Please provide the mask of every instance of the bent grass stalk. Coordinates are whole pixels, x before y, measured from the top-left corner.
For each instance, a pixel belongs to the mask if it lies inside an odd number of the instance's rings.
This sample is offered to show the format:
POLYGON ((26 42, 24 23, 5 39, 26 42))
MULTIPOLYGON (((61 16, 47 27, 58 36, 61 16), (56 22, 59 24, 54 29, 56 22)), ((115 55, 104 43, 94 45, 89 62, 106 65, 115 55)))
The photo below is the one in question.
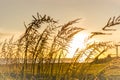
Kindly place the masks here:
MULTIPOLYGON (((87 73, 89 69, 95 62, 99 57, 101 55, 109 49, 114 48, 107 44, 110 44, 106 42, 102 43, 99 43, 87 44, 87 46, 84 50, 76 52, 71 63, 66 63, 63 61, 62 63, 62 59, 68 54, 67 49, 69 46, 70 41, 71 41, 75 34, 85 29, 78 27, 74 27, 74 24, 78 22, 79 19, 77 19, 70 21, 67 23, 63 25, 58 26, 58 22, 49 16, 46 15, 42 16, 38 13, 37 12, 37 17, 33 16, 33 20, 30 24, 26 25, 24 24, 26 29, 25 33, 16 41, 14 43, 13 38, 13 37, 8 41, 10 42, 5 41, 4 43, 0 44, 1 46, 1 54, 2 58, 4 58, 6 62, 6 68, 7 66, 10 70, 6 72, 9 72, 11 74, 13 71, 12 66, 14 67, 16 64, 16 70, 14 71, 17 71, 16 75, 21 75, 20 78, 20 79, 24 80, 30 75, 32 75, 28 77, 39 79, 41 78, 43 80, 74 80, 74 78, 81 79, 79 80, 87 79, 87 73), (82 59, 82 55, 87 55, 87 58, 85 59, 85 63, 78 63, 78 61, 81 57, 82 59), (91 63, 88 62, 91 55, 96 55, 93 62, 91 63), (41 32, 41 28, 44 28, 43 27, 47 27, 42 31, 41 32), (89 51, 89 54, 86 52, 89 51)), ((107 24, 104 28, 104 30, 109 27, 111 27, 120 23, 119 21, 115 22, 112 25, 111 22, 112 22, 110 19, 107 24)), ((106 32, 105 34, 101 32, 92 32, 88 40, 97 35, 106 35, 106 32)), ((116 20, 118 20, 118 18, 113 18, 113 21, 116 20)), ((97 75, 99 73, 98 71, 97 75)))

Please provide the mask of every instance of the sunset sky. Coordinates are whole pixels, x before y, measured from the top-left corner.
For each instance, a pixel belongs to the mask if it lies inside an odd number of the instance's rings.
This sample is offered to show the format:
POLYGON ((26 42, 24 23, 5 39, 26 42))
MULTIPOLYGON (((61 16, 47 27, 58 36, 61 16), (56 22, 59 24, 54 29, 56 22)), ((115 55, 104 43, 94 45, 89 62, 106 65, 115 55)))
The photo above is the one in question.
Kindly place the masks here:
MULTIPOLYGON (((97 31, 101 30, 101 26, 102 27, 106 24, 108 19, 111 17, 115 16, 119 16, 120 14, 120 0, 0 0, 0 38, 14 34, 18 33, 22 33, 24 30, 25 29, 23 24, 25 21, 27 25, 30 21, 31 23, 32 18, 31 16, 36 14, 38 11, 41 15, 45 14, 49 15, 60 22, 62 24, 74 19, 78 18, 82 18, 83 19, 79 21, 81 22, 76 26, 80 26, 88 30, 95 31, 95 30, 97 31)), ((118 30, 115 32, 113 32, 113 35, 106 38, 107 39, 112 40, 112 39, 117 41, 118 43, 120 38, 119 36, 118 38, 118 34, 120 34, 120 24, 119 26, 116 26, 114 27, 118 30)))

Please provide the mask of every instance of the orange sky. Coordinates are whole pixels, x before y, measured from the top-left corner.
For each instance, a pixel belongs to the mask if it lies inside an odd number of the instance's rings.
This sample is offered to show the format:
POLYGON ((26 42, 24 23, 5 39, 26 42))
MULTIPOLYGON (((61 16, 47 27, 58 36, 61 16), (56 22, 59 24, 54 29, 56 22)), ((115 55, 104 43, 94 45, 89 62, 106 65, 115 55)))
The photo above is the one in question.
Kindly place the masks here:
MULTIPOLYGON (((74 25, 77 26, 87 29, 85 30, 88 31, 101 31, 101 30, 106 24, 109 18, 115 16, 119 16, 120 14, 120 0, 0 0, 0 42, 2 39, 2 41, 6 38, 10 37, 13 35, 17 36, 16 37, 24 32, 25 28, 24 27, 24 22, 27 24, 31 22, 32 18, 31 16, 36 14, 38 12, 42 15, 46 14, 50 16, 59 21, 60 24, 63 24, 71 20, 73 20, 77 18, 83 18, 79 21, 80 22, 74 25)), ((111 41, 120 42, 120 38, 119 33, 120 35, 120 25, 116 26, 114 26, 117 31, 111 33, 114 35, 109 36, 105 36, 95 37, 96 40, 104 40, 111 41)), ((73 47, 77 46, 78 47, 80 45, 76 45, 73 41, 74 45, 72 45, 73 47)), ((73 51, 70 55, 74 53, 74 49, 73 51)), ((113 50, 114 52, 116 51, 114 50, 113 50)), ((110 51, 109 51, 109 52, 113 53, 110 51)))
MULTIPOLYGON (((5 37, 3 35, 8 36, 14 34, 12 33, 20 32, 20 33, 24 31, 24 27, 23 22, 25 21, 27 25, 32 19, 31 15, 36 15, 37 11, 38 12, 41 14, 45 14, 49 15, 57 20, 59 20, 60 23, 65 23, 70 20, 72 20, 78 18, 83 18, 81 19, 79 24, 76 25, 79 26, 91 31, 97 31, 101 30, 101 26, 102 28, 106 23, 109 18, 115 16, 119 16, 120 14, 120 1, 118 0, 0 0, 0 31, 2 34, 2 35, 0 34, 0 38, 1 38, 5 37), (6 35, 7 34, 9 35, 6 35)), ((115 33, 114 31, 112 36, 106 36, 103 38, 100 39, 110 40, 113 40, 119 42, 120 37, 117 35, 120 34, 120 28, 119 26, 115 26, 115 27, 117 30, 115 33)))

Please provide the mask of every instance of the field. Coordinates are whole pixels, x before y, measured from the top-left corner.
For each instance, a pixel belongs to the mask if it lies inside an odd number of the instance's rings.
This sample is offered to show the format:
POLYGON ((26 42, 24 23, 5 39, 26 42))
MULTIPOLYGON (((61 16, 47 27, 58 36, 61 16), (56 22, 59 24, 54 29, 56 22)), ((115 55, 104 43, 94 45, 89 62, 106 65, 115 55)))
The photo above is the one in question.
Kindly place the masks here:
MULTIPOLYGON (((74 75, 71 76, 74 76, 76 79, 79 78, 83 75, 85 75, 89 78, 86 80, 90 79, 88 80, 92 80, 93 79, 97 76, 101 78, 101 77, 105 77, 107 75, 103 75, 105 74, 101 72, 110 64, 108 61, 107 63, 97 64, 92 64, 92 65, 88 63, 79 63, 75 64, 76 67, 80 66, 78 70, 76 71, 75 71, 74 75), (82 66, 85 66, 81 68, 80 68, 82 64, 82 66), (87 70, 82 70, 82 69, 86 69, 87 70)), ((8 66, 4 65, 0 65, 0 79, 9 80, 17 80, 15 79, 20 80, 22 80, 23 75, 22 74, 20 70, 22 69, 22 64, 19 64, 20 69, 19 67, 18 69, 18 65, 13 65, 14 64, 10 65, 6 65, 8 66)), ((61 64, 54 63, 53 75, 66 75, 64 74, 71 64, 69 63, 59 63, 61 64), (60 64, 62 69, 60 69, 60 65, 59 67, 60 64)), ((44 72, 49 66, 44 64, 43 67, 44 65, 44 71, 42 71, 42 68, 40 72, 41 76, 38 74, 37 75, 37 71, 35 71, 35 75, 33 76, 40 77, 36 79, 39 80, 43 80, 41 79, 45 80, 49 80, 47 79, 49 76, 49 72, 51 71, 48 71, 48 73, 44 73, 44 72), (41 75, 44 74, 44 76, 41 75)), ((32 80, 32 74, 30 70, 31 70, 31 64, 28 64, 28 67, 26 71, 26 79, 30 80, 31 78, 32 80)), ((116 69, 112 70, 115 72, 116 70, 118 73, 118 70, 116 69)), ((116 76, 120 75, 120 74, 116 74, 116 76)), ((36 67, 37 69, 37 64, 36 67)), ((111 71, 110 73, 112 74, 111 71)), ((103 80, 105 80, 104 78, 103 80)))

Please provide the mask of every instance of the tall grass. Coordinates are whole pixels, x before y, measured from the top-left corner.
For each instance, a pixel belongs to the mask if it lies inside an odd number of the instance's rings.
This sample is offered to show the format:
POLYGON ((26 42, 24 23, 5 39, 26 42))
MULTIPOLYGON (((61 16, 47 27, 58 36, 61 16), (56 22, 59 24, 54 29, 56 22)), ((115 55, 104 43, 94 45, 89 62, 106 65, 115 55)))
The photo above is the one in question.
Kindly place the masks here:
MULTIPOLYGON (((95 63, 98 59, 100 55, 101 55, 109 49, 114 48, 114 44, 113 46, 111 42, 99 42, 87 43, 90 39, 98 35, 109 35, 109 33, 97 32, 91 32, 90 36, 89 37, 87 41, 86 39, 86 48, 82 50, 80 50, 76 49, 75 56, 74 54, 73 61, 70 62, 72 63, 65 63, 63 59, 63 58, 66 58, 66 56, 68 53, 67 49, 68 51, 69 44, 72 40, 75 34, 84 30, 83 28, 79 27, 74 27, 74 24, 78 22, 80 20, 78 19, 77 19, 70 21, 67 23, 63 25, 58 25, 58 21, 55 20, 49 16, 43 15, 45 16, 41 16, 38 12, 37 15, 37 17, 33 16, 32 15, 33 19, 32 22, 29 24, 28 25, 24 24, 26 29, 25 31, 19 39, 15 41, 13 41, 14 37, 12 37, 9 41, 5 40, 6 41, 1 44, 1 58, 3 58, 7 67, 8 71, 7 72, 11 74, 12 73, 16 74, 14 78, 18 79, 18 75, 20 80, 26 80, 26 78, 32 79, 43 80, 74 80, 75 78, 81 80, 88 80, 88 72, 92 65, 96 64, 95 63), (82 56, 85 55, 86 57, 84 61, 84 63, 79 63, 79 60, 84 57, 82 56), (89 63, 89 59, 94 55, 93 61, 89 63)), ((109 20, 107 24, 103 29, 103 32, 107 27, 111 28, 109 27, 119 24, 120 22, 118 21, 119 17, 118 18, 114 18, 109 20)), ((93 76, 97 76, 98 75, 100 71, 98 73, 93 76)))

